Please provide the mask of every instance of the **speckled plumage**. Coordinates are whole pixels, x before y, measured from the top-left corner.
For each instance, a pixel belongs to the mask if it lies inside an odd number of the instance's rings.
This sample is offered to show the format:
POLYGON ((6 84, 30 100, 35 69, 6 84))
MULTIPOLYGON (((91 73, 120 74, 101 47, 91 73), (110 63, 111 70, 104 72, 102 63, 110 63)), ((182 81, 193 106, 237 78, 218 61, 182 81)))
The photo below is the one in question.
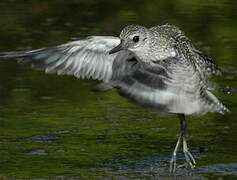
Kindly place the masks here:
POLYGON ((178 114, 181 124, 181 132, 171 159, 171 172, 175 172, 176 166, 176 154, 182 142, 183 150, 187 162, 190 167, 194 169, 196 162, 187 147, 186 136, 187 123, 186 125, 185 114, 204 114, 208 112, 215 112, 223 114, 229 111, 209 90, 208 76, 211 74, 221 74, 220 70, 217 66, 208 56, 197 50, 183 32, 175 26, 166 24, 167 25, 159 25, 151 28, 135 25, 126 26, 122 31, 119 38, 110 36, 92 36, 79 40, 53 47, 44 48, 28 51, 6 52, 0 53, 0 58, 17 58, 19 62, 31 64, 33 68, 44 70, 47 73, 52 73, 72 75, 79 78, 91 78, 103 81, 103 84, 99 85, 98 89, 105 91, 115 88, 123 96, 143 106, 152 108, 161 112, 178 114))
MULTIPOLYGON (((149 29, 139 26, 126 26, 120 35, 123 48, 133 52, 135 57, 138 62, 137 69, 131 68, 134 72, 131 74, 118 77, 113 77, 113 80, 122 95, 137 102, 137 103, 163 111, 175 113, 194 114, 203 114, 207 112, 215 112, 224 113, 229 110, 208 90, 209 85, 208 80, 208 76, 212 73, 216 74, 220 73, 219 68, 206 55, 195 49, 191 42, 180 29, 172 25, 159 25, 149 29), (145 39, 139 44, 133 43, 132 37, 139 35, 141 39, 145 39)), ((115 60, 113 71, 116 72, 122 63, 115 60)))

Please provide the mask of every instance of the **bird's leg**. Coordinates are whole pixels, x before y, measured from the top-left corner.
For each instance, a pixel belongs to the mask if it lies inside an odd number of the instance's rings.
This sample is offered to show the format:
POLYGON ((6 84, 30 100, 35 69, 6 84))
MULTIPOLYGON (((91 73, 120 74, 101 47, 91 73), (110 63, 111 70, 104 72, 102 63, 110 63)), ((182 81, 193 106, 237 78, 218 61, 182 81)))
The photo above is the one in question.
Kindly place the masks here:
POLYGON ((176 171, 176 156, 178 151, 180 147, 180 145, 182 141, 181 138, 182 140, 182 135, 180 134, 178 139, 174 150, 171 158, 170 165, 170 172, 173 173, 176 171))
POLYGON ((179 114, 179 116, 181 127, 182 140, 183 142, 182 141, 183 145, 183 152, 185 156, 186 160, 188 164, 191 168, 192 169, 194 169, 196 163, 194 158, 193 156, 188 149, 187 142, 186 137, 187 139, 187 122, 185 118, 185 115, 183 114, 179 114))
POLYGON ((184 114, 178 114, 178 116, 180 120, 180 129, 181 131, 177 142, 174 150, 172 156, 170 163, 170 172, 173 173, 175 172, 176 168, 176 156, 179 149, 181 142, 183 145, 183 152, 185 156, 186 160, 188 164, 192 169, 194 168, 196 163, 195 160, 192 155, 189 151, 187 145, 186 136, 187 138, 187 122, 184 114))

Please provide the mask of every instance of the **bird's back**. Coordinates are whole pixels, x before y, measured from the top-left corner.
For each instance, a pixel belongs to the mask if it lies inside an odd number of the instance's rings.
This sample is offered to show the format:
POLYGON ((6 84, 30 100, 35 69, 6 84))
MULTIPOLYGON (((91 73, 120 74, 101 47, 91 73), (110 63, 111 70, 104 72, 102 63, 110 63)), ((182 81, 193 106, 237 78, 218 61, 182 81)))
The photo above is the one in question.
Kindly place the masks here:
POLYGON ((172 43, 174 47, 175 47, 179 54, 183 54, 187 60, 191 62, 194 66, 199 67, 198 71, 202 71, 202 73, 207 75, 214 74, 219 75, 221 74, 221 70, 210 57, 198 50, 197 50, 189 39, 179 28, 173 25, 166 24, 164 25, 160 25, 150 28, 151 31, 158 33, 165 37, 169 42, 170 43, 172 43))

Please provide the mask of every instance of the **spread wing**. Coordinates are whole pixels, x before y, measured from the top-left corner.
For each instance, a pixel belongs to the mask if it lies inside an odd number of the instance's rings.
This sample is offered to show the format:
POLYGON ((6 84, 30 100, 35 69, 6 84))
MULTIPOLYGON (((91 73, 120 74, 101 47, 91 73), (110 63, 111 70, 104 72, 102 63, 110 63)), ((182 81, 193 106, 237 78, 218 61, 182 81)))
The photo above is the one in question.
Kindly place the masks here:
MULTIPOLYGON (((73 75, 79 78, 91 78, 105 81, 106 82, 110 80, 112 76, 112 68, 113 62, 116 57, 119 53, 109 55, 109 51, 120 43, 119 38, 110 36, 90 36, 88 38, 70 42, 65 44, 53 47, 49 47, 28 51, 4 52, 0 53, 0 58, 17 58, 19 62, 31 64, 33 68, 43 70, 47 73, 52 73, 73 75)), ((121 51, 120 57, 123 55, 121 51)), ((124 55, 126 56, 126 52, 124 55)))

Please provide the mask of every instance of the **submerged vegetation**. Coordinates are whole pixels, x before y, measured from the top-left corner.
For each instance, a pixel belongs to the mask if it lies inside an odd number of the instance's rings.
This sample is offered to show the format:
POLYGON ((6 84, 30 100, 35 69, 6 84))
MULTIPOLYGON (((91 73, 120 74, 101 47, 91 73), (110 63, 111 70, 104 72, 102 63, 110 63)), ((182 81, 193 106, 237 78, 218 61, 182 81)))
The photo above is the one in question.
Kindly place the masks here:
MULTIPOLYGON (((33 70, 27 65, 19 65, 13 60, 0 61, 0 179, 15 178, 56 178, 73 177, 82 179, 139 178, 169 177, 167 167, 179 127, 179 123, 175 114, 163 117, 157 113, 134 105, 121 97, 114 91, 106 93, 95 93, 90 90, 99 82, 90 80, 79 80, 73 77, 66 76, 46 75, 42 72, 33 70)), ((141 24, 149 27, 158 24, 168 23, 178 25, 195 43, 196 47, 210 55, 218 64, 229 72, 222 76, 213 79, 216 84, 215 94, 228 106, 232 113, 228 115, 208 114, 204 116, 189 116, 189 142, 190 148, 198 160, 198 168, 193 174, 193 178, 217 179, 219 177, 225 179, 236 179, 237 175, 237 142, 235 138, 237 134, 236 109, 236 87, 237 60, 236 47, 237 42, 236 19, 236 1, 227 0, 213 1, 196 1, 180 0, 146 1, 140 2, 136 1, 74 0, 69 1, 63 0, 38 1, 34 0, 21 0, 17 1, 1 0, 0 5, 0 51, 6 51, 36 48, 64 43, 75 38, 90 35, 117 35, 126 24, 141 24), (231 87, 233 91, 228 90, 227 86, 231 87)), ((184 161, 184 156, 179 156, 180 162, 184 161)), ((181 171, 180 176, 186 174, 181 171)))

